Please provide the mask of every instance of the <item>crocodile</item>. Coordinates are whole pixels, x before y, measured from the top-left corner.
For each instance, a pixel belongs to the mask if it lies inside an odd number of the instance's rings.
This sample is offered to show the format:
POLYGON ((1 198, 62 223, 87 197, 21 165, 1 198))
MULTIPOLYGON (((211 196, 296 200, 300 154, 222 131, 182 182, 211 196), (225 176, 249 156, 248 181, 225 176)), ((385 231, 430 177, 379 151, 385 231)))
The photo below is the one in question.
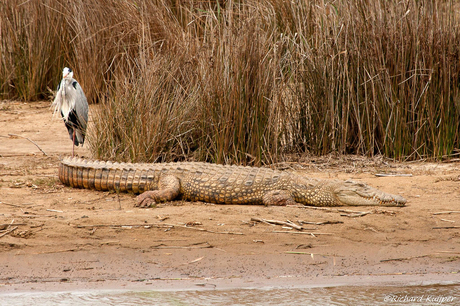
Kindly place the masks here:
POLYGON ((362 205, 377 206, 405 206, 406 201, 403 197, 386 193, 360 182, 333 180, 323 180, 310 178, 290 172, 256 167, 222 165, 200 162, 146 163, 123 163, 75 158, 62 158, 59 168, 59 179, 65 185, 78 188, 93 189, 100 191, 111 191, 130 192, 138 194, 136 207, 150 207, 160 202, 170 201, 180 198, 191 201, 199 201, 218 204, 244 204, 289 205, 300 204, 312 206, 358 206, 362 205))

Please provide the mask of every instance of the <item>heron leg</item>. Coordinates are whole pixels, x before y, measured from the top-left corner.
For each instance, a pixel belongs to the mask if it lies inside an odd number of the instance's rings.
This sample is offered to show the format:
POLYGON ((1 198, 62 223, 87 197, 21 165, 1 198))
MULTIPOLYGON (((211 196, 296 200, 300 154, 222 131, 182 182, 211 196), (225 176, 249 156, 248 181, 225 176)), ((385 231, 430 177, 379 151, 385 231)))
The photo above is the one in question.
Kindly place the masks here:
POLYGON ((74 151, 75 143, 74 145, 75 141, 75 128, 73 131, 73 137, 72 141, 73 139, 72 146, 72 157, 74 157, 74 151))

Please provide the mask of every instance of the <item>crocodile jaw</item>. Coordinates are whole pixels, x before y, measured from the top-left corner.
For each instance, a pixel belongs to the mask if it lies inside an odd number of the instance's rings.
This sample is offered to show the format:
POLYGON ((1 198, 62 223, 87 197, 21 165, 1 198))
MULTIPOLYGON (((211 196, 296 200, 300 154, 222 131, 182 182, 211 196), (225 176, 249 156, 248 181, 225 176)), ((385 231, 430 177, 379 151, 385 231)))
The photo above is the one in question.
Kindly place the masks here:
POLYGON ((405 205, 407 201, 403 197, 383 192, 379 190, 362 183, 361 183, 348 180, 344 182, 337 182, 337 186, 333 190, 334 195, 337 201, 342 205, 352 205, 354 206, 358 205, 369 206, 397 206, 401 207, 405 205))

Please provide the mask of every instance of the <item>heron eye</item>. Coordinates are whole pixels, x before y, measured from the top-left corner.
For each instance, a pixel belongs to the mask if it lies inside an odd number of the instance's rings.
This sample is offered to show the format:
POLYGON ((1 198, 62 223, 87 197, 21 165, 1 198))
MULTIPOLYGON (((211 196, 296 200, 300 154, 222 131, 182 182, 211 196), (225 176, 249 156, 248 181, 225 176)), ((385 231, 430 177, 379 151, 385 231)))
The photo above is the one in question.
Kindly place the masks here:
POLYGON ((75 81, 76 82, 72 82, 72 86, 76 89, 78 88, 76 88, 78 83, 75 81))

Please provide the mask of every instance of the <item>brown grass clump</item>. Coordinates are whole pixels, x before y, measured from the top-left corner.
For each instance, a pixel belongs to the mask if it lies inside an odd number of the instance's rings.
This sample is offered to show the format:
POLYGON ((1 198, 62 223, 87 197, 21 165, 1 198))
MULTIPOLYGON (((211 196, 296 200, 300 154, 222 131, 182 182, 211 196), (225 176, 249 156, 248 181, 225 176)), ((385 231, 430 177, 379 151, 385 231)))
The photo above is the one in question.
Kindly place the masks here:
POLYGON ((102 104, 93 116, 94 124, 89 136, 93 153, 99 158, 136 161, 203 160, 223 163, 261 164, 284 159, 285 154, 308 152, 319 155, 331 152, 373 155, 379 154, 398 159, 442 158, 459 154, 460 140, 460 28, 459 6, 452 1, 381 0, 359 1, 285 1, 277 0, 253 1, 137 1, 125 0, 27 1, 8 0, 0 4, 0 93, 3 97, 30 100, 49 98, 51 90, 58 83, 63 65, 71 66, 90 100, 102 104))

